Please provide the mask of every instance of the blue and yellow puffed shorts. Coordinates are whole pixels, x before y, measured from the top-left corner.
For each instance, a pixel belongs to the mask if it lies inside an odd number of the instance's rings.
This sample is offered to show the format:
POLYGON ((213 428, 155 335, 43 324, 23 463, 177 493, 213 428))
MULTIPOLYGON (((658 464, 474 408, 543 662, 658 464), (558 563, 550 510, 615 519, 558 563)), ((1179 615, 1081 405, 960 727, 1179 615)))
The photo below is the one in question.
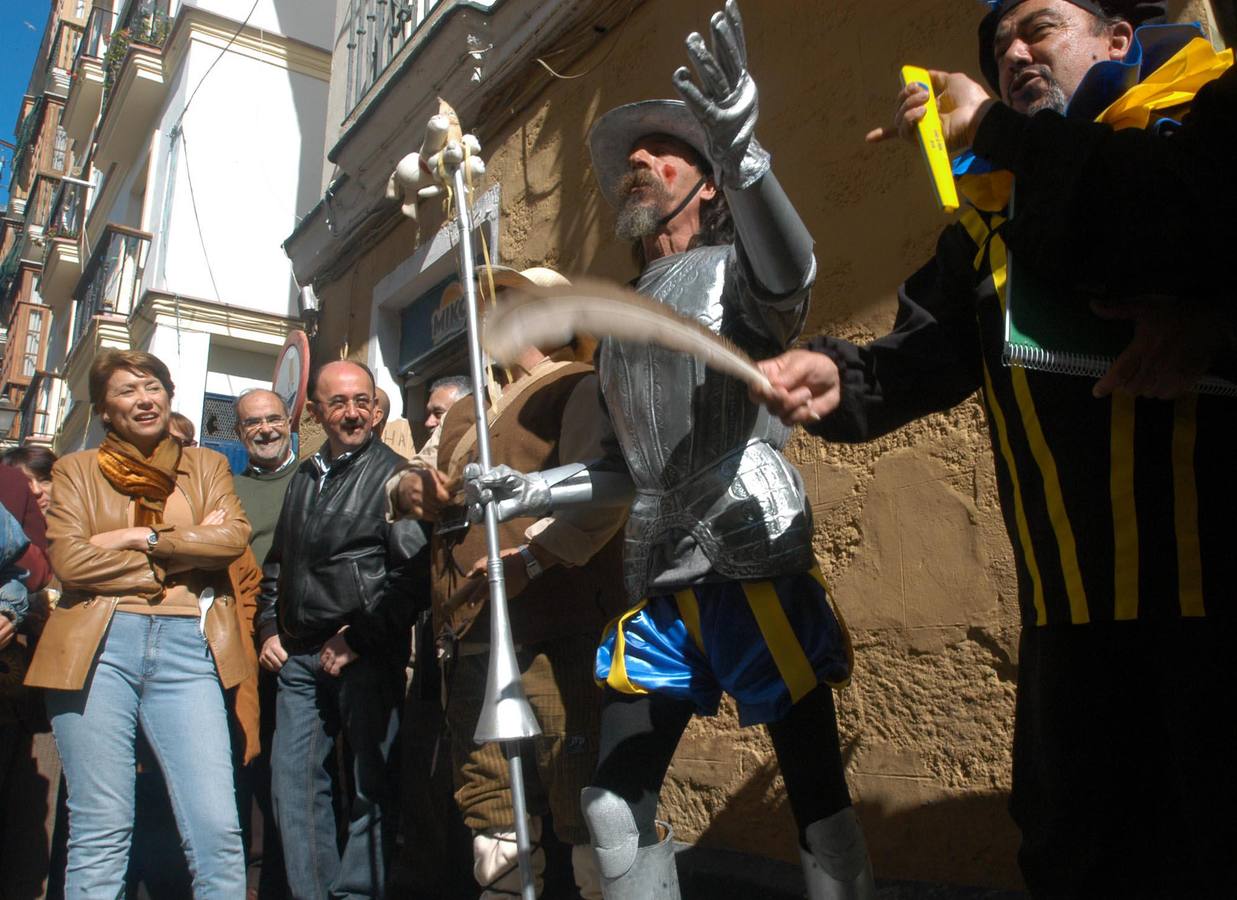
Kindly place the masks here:
POLYGON ((743 726, 783 719, 792 705, 820 684, 842 687, 849 681, 853 658, 847 629, 833 608, 824 579, 816 569, 767 581, 708 583, 641 601, 607 626, 596 655, 595 676, 599 683, 626 694, 660 693, 694 702, 699 715, 715 715, 723 691, 735 697, 743 726))

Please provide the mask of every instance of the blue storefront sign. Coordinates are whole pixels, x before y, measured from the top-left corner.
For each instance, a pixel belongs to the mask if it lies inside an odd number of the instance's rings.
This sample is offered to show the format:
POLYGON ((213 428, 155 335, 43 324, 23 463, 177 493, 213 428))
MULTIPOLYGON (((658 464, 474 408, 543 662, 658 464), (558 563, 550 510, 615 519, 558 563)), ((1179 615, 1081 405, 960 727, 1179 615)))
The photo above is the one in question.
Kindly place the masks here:
POLYGON ((448 287, 458 282, 458 276, 453 273, 409 303, 400 313, 401 331, 400 337, 399 372, 415 381, 431 373, 451 358, 457 356, 462 348, 460 337, 466 330, 467 322, 464 298, 459 291, 446 292, 448 287))

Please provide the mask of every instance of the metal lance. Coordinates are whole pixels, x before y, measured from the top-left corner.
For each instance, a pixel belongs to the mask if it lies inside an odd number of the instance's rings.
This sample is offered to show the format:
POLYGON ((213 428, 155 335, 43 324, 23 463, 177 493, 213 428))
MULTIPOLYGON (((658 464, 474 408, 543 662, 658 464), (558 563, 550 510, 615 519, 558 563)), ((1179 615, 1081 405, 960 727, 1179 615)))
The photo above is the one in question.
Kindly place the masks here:
MULTIPOLYGON (((532 854, 519 742, 542 733, 524 693, 511 632, 500 547, 497 511, 493 502, 485 502, 484 506, 491 633, 487 688, 474 738, 477 743, 502 742, 508 762, 523 900, 535 900, 535 879, 532 867, 532 854)), ((453 175, 458 214, 460 268, 467 316, 467 334, 476 423, 478 460, 482 473, 488 472, 491 466, 487 413, 485 406, 485 360, 480 338, 470 209, 463 165, 455 167, 453 175)))

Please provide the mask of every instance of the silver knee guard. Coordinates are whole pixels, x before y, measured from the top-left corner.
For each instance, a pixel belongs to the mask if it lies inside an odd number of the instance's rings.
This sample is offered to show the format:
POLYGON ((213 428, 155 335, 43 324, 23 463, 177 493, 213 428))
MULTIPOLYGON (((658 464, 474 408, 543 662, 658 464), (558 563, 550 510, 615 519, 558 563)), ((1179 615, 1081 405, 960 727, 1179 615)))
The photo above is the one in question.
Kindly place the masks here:
POLYGON ((810 900, 872 900, 876 897, 874 880, 863 834, 853 808, 847 808, 811 824, 806 830, 806 837, 810 850, 800 850, 810 900))
POLYGON ((610 791, 589 786, 581 792, 582 809, 589 830, 601 877, 602 892, 605 900, 679 900, 679 889, 670 826, 658 822, 659 829, 664 829, 664 837, 657 845, 640 848, 636 824, 626 801, 610 791))

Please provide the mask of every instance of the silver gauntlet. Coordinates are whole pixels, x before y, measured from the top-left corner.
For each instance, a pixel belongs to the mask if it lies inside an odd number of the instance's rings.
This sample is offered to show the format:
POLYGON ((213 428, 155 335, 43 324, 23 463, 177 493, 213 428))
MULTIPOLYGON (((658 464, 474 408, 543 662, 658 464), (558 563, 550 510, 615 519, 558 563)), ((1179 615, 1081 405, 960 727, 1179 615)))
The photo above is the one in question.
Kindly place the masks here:
POLYGON ((688 108, 698 120, 709 141, 709 154, 722 186, 743 190, 760 179, 770 169, 770 156, 755 140, 754 131, 758 113, 758 91, 748 69, 742 22, 735 0, 727 0, 724 12, 717 12, 711 17, 712 51, 707 47, 701 35, 693 31, 686 40, 687 52, 701 86, 696 86, 687 67, 680 67, 673 75, 674 86, 688 108))
POLYGON ((465 500, 470 512, 470 519, 477 521, 481 520, 484 504, 494 502, 500 521, 523 516, 541 518, 551 509, 550 486, 540 473, 522 473, 505 465, 496 465, 483 474, 479 465, 473 462, 464 468, 465 500))
POLYGON ((499 522, 522 517, 541 518, 556 508, 586 503, 602 507, 627 506, 634 495, 634 487, 628 472, 592 471, 587 463, 574 463, 541 472, 521 473, 505 465, 493 466, 484 476, 476 463, 464 467, 465 498, 471 522, 479 522, 483 517, 484 503, 494 502, 499 522))

